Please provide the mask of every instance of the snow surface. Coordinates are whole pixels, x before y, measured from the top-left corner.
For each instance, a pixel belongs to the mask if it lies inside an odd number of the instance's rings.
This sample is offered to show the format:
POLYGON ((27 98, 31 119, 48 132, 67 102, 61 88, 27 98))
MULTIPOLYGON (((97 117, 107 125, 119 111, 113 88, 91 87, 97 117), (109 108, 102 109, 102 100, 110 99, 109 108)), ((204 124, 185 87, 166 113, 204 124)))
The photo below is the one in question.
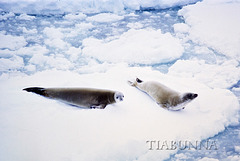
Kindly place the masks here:
POLYGON ((24 47, 27 43, 24 38, 23 36, 16 36, 1 34, 0 32, 0 42, 1 40, 0 48, 6 48, 12 50, 14 50, 24 47))
POLYGON ((114 63, 121 62, 126 62, 130 64, 138 63, 141 64, 148 64, 163 63, 175 60, 179 58, 182 54, 183 48, 179 40, 175 38, 169 33, 162 34, 161 30, 155 30, 149 29, 151 30, 142 29, 138 30, 132 29, 123 34, 117 39, 107 42, 106 41, 93 38, 88 38, 83 40, 83 54, 88 56, 93 57, 101 61, 114 62, 114 63))
POLYGON ((240 39, 240 17, 239 19, 240 11, 240 5, 239 1, 214 1, 208 0, 206 1, 200 2, 195 5, 187 6, 182 9, 179 13, 183 16, 187 24, 191 27, 189 31, 190 36, 192 41, 199 43, 205 44, 210 47, 222 54, 239 60, 240 56, 240 45, 239 47, 240 39))
MULTIPOLYGON (((24 0, 1 0, 0 31, 0 160, 42 160, 104 160, 145 160, 182 159, 189 159, 189 153, 180 153, 175 150, 166 151, 150 150, 146 141, 153 140, 166 140, 170 141, 187 140, 203 140, 214 136, 223 131, 231 125, 236 126, 239 121, 239 104, 240 96, 239 92, 240 68, 239 64, 240 20, 239 8, 240 0, 207 0, 186 6, 181 9, 176 7, 196 2, 196 0, 167 1, 109 0, 86 1, 24 0), (52 87, 91 87, 117 90, 125 93, 125 101, 107 107, 103 110, 86 110, 74 107, 30 93, 21 90, 29 86, 52 87), (175 112, 162 109, 148 96, 127 84, 127 80, 137 77, 144 80, 156 80, 180 92, 196 92, 200 96, 187 105, 184 110, 175 112), (134 11, 140 9, 153 8, 158 9, 172 7, 166 10, 140 11, 134 11)), ((203 160, 239 160, 239 146, 235 143, 233 147, 224 147, 224 158, 219 158, 217 151, 214 156, 199 156, 203 160)), ((224 140, 232 141, 226 133, 224 140)), ((234 141, 239 141, 240 137, 237 133, 234 141)))
POLYGON ((198 0, 170 0, 172 1, 166 0, 111 0, 62 0, 58 1, 54 0, 1 0, 0 5, 3 10, 18 13, 27 13, 31 14, 42 13, 68 13, 85 12, 90 13, 95 12, 93 13, 100 12, 121 12, 125 10, 139 10, 143 8, 150 8, 161 9, 173 7, 177 6, 181 6, 197 2, 198 0))
POLYGON ((238 122, 238 101, 234 95, 229 91, 225 89, 212 89, 191 79, 186 79, 169 76, 153 70, 149 68, 133 67, 129 67, 120 64, 104 73, 84 74, 78 74, 73 72, 52 70, 37 73, 31 76, 19 76, 8 79, 4 79, 4 75, 1 76, 1 98, 1 121, 0 133, 2 142, 1 147, 1 160, 37 160, 78 160, 78 158, 85 160, 114 160, 115 157, 118 160, 160 160, 168 158, 175 151, 149 151, 146 142, 148 140, 202 140, 214 135, 220 131, 224 131, 224 127, 238 122), (123 102, 107 106, 106 110, 85 110, 74 107, 30 93, 20 90, 33 85, 47 87, 91 87, 117 90, 124 93, 125 97, 123 102), (176 112, 168 111, 159 107, 149 96, 128 85, 127 80, 132 78, 135 74, 144 80, 158 80, 170 87, 182 92, 194 92, 199 94, 199 97, 187 106, 184 110, 176 112))
POLYGON ((102 14, 98 14, 94 16, 92 16, 87 18, 88 21, 105 22, 111 22, 118 21, 124 19, 124 18, 123 16, 119 16, 115 14, 105 13, 100 13, 102 14))
POLYGON ((239 80, 240 76, 239 67, 236 66, 238 66, 238 62, 234 60, 225 61, 218 64, 219 65, 214 65, 205 63, 205 61, 201 60, 178 60, 175 64, 170 67, 169 70, 168 74, 176 76, 192 77, 195 78, 201 82, 211 87, 225 88, 229 88, 239 80))

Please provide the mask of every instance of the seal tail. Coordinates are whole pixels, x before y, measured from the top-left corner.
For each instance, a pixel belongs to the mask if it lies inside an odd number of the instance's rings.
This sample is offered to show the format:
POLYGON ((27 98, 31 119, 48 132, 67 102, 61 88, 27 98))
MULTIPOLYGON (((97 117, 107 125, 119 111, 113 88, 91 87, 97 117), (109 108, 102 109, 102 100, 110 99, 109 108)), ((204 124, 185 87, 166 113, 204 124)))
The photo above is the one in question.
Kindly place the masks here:
POLYGON ((45 90, 46 92, 45 88, 35 87, 28 87, 30 88, 26 88, 22 89, 25 90, 25 91, 34 93, 44 96, 46 96, 46 94, 45 90))
POLYGON ((136 78, 136 80, 132 82, 133 81, 128 81, 129 85, 133 86, 137 86, 138 83, 142 83, 143 81, 138 78, 136 78))

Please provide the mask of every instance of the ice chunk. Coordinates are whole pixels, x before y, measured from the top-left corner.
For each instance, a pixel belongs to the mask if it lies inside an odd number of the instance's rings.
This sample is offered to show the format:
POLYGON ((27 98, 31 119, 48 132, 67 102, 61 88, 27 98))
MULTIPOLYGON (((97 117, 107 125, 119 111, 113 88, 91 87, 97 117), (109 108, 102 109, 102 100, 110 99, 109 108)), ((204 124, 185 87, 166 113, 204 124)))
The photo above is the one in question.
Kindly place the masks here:
POLYGON ((35 16, 30 16, 24 13, 25 14, 21 14, 21 15, 16 17, 17 19, 22 20, 30 21, 35 19, 35 16))
POLYGON ((173 25, 174 29, 175 32, 186 33, 188 32, 190 28, 189 27, 189 26, 184 23, 178 23, 173 25))
POLYGON ((26 70, 30 72, 35 72, 36 70, 36 66, 31 64, 29 65, 27 65, 23 68, 26 70))
POLYGON ((78 14, 68 14, 64 16, 64 19, 69 20, 79 20, 77 21, 85 19, 87 16, 85 14, 81 13, 76 13, 78 14))
POLYGON ((236 146, 234 147, 235 151, 235 152, 240 153, 240 146, 236 146))
POLYGON ((143 24, 139 23, 140 22, 137 22, 133 23, 129 23, 128 22, 127 27, 134 29, 139 29, 143 28, 143 24))
POLYGON ((27 46, 27 43, 24 37, 22 36, 17 36, 7 35, 0 33, 0 49, 3 48, 1 49, 6 49, 15 50, 25 46, 26 44, 27 46))
POLYGON ((72 61, 76 61, 79 57, 82 51, 81 48, 70 47, 68 51, 65 53, 68 54, 70 56, 70 60, 72 61))
POLYGON ((23 33, 28 34, 33 34, 31 35, 36 34, 37 34, 38 30, 37 32, 37 29, 28 29, 25 27, 20 28, 22 29, 23 33))
POLYGON ((88 38, 83 41, 83 55, 95 58, 101 61, 114 62, 114 63, 119 62, 136 63, 145 64, 149 64, 162 63, 172 61, 178 58, 182 55, 184 49, 183 48, 179 40, 175 38, 169 33, 162 34, 161 30, 143 29, 139 30, 131 29, 124 33, 117 39, 108 42, 106 41, 93 38, 88 38))
POLYGON ((63 33, 61 28, 47 27, 43 30, 43 32, 48 38, 44 40, 44 43, 50 48, 54 48, 62 50, 64 49, 68 49, 71 45, 67 42, 63 40, 63 39, 65 35, 63 33))
POLYGON ((73 66, 73 64, 67 59, 62 55, 61 54, 54 56, 50 55, 52 56, 46 56, 41 53, 40 53, 33 55, 31 59, 28 61, 33 65, 35 65, 41 68, 38 70, 49 68, 54 68, 58 69, 63 70, 71 69, 73 66))
POLYGON ((238 62, 231 60, 226 61, 219 64, 208 64, 203 61, 195 60, 179 60, 171 66, 168 73, 171 75, 182 77, 192 77, 207 85, 211 87, 226 88, 228 88, 237 83, 240 78, 240 70, 238 66, 238 62))
POLYGON ((36 46, 32 46, 20 48, 20 49, 14 52, 16 55, 23 56, 34 56, 32 55, 36 54, 40 53, 44 55, 48 53, 49 53, 49 51, 45 46, 35 45, 36 46))
POLYGON ((218 159, 205 157, 204 158, 197 160, 200 161, 220 161, 218 159))
POLYGON ((190 39, 197 43, 200 43, 212 48, 218 52, 227 56, 233 58, 240 60, 240 28, 240 3, 236 1, 237 2, 231 3, 225 3, 229 1, 205 1, 197 3, 197 4, 184 7, 179 13, 183 16, 187 24, 191 27, 189 31, 190 39))
POLYGON ((120 16, 115 14, 109 13, 102 13, 98 14, 94 16, 89 17, 85 20, 91 21, 100 22, 112 22, 121 20, 125 17, 124 16, 120 16))
POLYGON ((68 47, 71 46, 70 44, 63 40, 58 38, 54 39, 46 39, 44 42, 45 44, 51 48, 56 48, 58 51, 59 49, 62 50, 70 48, 68 47))
POLYGON ((0 20, 6 20, 10 18, 15 16, 15 14, 11 12, 9 13, 8 13, 4 15, 0 15, 0 20))
POLYGON ((46 27, 45 29, 44 27, 43 33, 48 37, 51 39, 54 39, 59 38, 60 39, 64 37, 64 35, 61 30, 61 28, 50 27, 46 27))
POLYGON ((11 0, 10 1, 4 0, 0 1, 0 5, 3 10, 19 13, 72 13, 83 12, 87 13, 98 12, 121 12, 125 10, 135 10, 152 8, 159 9, 163 9, 165 8, 181 6, 193 3, 200 0, 163 0, 159 1, 153 0, 130 0, 132 1, 126 0, 93 0, 95 1, 89 0, 63 0, 59 1, 53 0, 11 0))
POLYGON ((14 54, 14 52, 9 50, 10 49, 3 49, 5 50, 0 50, 1 56, 1 58, 11 58, 14 54))
POLYGON ((14 56, 8 59, 2 58, 0 58, 0 72, 15 70, 19 69, 24 67, 24 63, 22 58, 18 56, 14 56))
POLYGON ((234 155, 233 156, 229 156, 225 159, 227 160, 232 161, 239 161, 240 160, 240 156, 238 155, 234 155))

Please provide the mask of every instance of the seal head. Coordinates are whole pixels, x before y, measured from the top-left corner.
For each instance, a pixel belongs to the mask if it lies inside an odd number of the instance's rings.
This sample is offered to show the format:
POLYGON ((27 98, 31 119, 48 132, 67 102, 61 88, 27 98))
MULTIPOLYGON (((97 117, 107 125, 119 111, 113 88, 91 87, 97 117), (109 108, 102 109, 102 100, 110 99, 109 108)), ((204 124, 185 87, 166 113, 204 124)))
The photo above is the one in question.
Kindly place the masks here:
POLYGON ((197 96, 198 98, 198 94, 192 93, 185 93, 185 95, 184 93, 182 98, 183 102, 191 101, 192 100, 196 98, 197 96))
POLYGON ((123 93, 119 92, 115 92, 114 96, 115 102, 118 102, 123 101, 124 96, 123 93))

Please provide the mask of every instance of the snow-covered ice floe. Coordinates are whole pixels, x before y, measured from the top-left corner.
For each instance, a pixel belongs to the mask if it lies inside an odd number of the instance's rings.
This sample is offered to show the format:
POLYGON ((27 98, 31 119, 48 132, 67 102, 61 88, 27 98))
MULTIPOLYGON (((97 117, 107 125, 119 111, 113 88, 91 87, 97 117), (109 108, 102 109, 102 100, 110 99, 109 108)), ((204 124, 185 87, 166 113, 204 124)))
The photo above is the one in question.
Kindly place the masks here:
POLYGON ((130 64, 136 64, 134 63, 143 64, 148 64, 163 63, 175 60, 182 56, 183 48, 179 40, 173 37, 170 33, 162 34, 161 30, 138 30, 132 29, 121 35, 118 39, 112 40, 108 42, 103 42, 105 41, 93 38, 88 38, 83 40, 83 55, 84 55, 96 58, 101 61, 112 62, 116 63, 119 62, 126 62, 130 64))
POLYGON ((78 74, 73 72, 52 70, 40 72, 30 76, 18 76, 8 79, 4 79, 4 75, 1 76, 0 91, 0 102, 1 111, 0 116, 1 126, 0 130, 1 142, 1 160, 13 160, 21 158, 25 160, 37 159, 42 160, 60 160, 67 159, 78 160, 78 158, 86 160, 111 160, 117 158, 117 160, 147 160, 166 159, 177 150, 149 150, 149 146, 146 142, 150 140, 202 140, 214 135, 219 132, 224 130, 226 126, 238 123, 238 115, 237 113, 239 106, 237 98, 229 91, 225 89, 216 88, 212 89, 203 84, 199 83, 193 79, 173 77, 148 68, 134 67, 128 67, 125 65, 117 65, 104 73, 84 74, 78 74), (47 87, 91 87, 118 90, 124 93, 125 97, 123 102, 112 105, 108 105, 105 110, 86 110, 74 107, 33 94, 22 91, 23 87, 28 87, 33 85, 47 87), (170 87, 182 92, 194 92, 199 94, 199 98, 188 104, 184 110, 176 112, 172 112, 159 107, 149 96, 128 85, 127 80, 133 77, 135 74, 146 80, 157 80, 170 87))
MULTIPOLYGON (((160 150, 160 145, 149 147, 149 142, 158 143, 168 142, 188 141, 192 142, 207 140, 223 131, 231 125, 235 126, 239 123, 240 73, 239 57, 240 27, 240 2, 236 0, 204 0, 192 5, 196 0, 165 1, 129 0, 103 0, 91 1, 83 0, 73 1, 5 0, 1 0, 0 5, 0 150, 0 160, 88 160, 162 160, 170 158, 186 160, 191 158, 183 153, 176 152, 180 149, 160 150), (50 87, 87 87, 109 89, 120 91, 124 93, 125 101, 108 106, 103 110, 89 110, 73 107, 60 102, 22 91, 22 89, 29 86, 50 87), (198 94, 197 98, 187 105, 185 109, 177 112, 169 111, 162 109, 147 95, 128 85, 127 81, 136 77, 145 80, 153 80, 158 81, 180 92, 193 92, 198 94)), ((233 160, 239 158, 239 145, 232 147, 224 147, 225 155, 221 158, 202 155, 196 159, 207 160, 226 159, 233 160)), ((238 135, 234 141, 240 140, 238 135)), ((226 139, 231 142, 231 138, 226 139)))
POLYGON ((240 56, 240 48, 239 44, 240 40, 240 24, 239 20, 240 10, 240 5, 239 1, 223 0, 219 1, 215 0, 206 0, 197 4, 184 7, 178 14, 183 15, 186 22, 190 27, 188 32, 191 40, 201 44, 204 44, 212 48, 218 52, 231 58, 235 58, 235 59, 239 60, 240 56))
POLYGON ((121 12, 125 10, 139 10, 143 8, 150 8, 161 9, 173 7, 177 6, 181 6, 197 2, 198 0, 170 0, 172 1, 165 0, 161 1, 149 0, 142 0, 144 1, 136 0, 99 0, 62 0, 58 1, 54 0, 1 0, 0 4, 2 9, 13 12, 18 13, 28 13, 32 14, 47 13, 61 13, 84 12, 93 13, 102 12, 121 12))

